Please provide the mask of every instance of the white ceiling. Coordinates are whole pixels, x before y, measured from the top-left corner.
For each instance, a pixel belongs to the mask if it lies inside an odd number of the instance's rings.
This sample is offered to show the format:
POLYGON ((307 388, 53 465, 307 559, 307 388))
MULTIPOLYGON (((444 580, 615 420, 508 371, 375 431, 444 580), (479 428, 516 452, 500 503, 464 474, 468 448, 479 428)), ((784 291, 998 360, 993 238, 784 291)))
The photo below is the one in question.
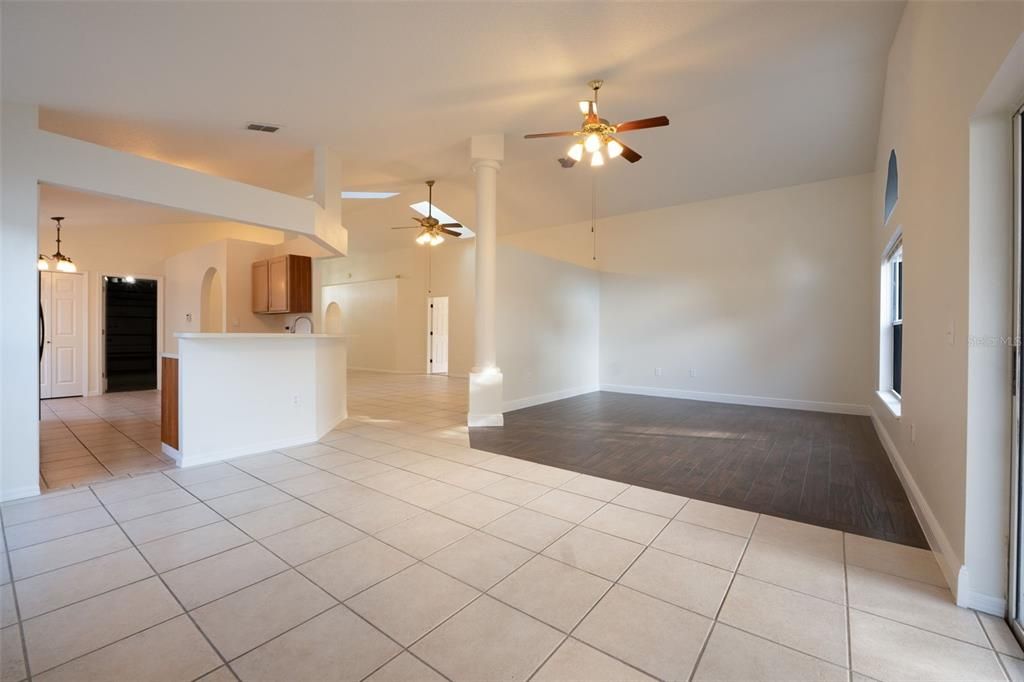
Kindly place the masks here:
POLYGON ((355 251, 401 246, 411 231, 391 232, 386 226, 411 223, 409 204, 426 198, 422 180, 436 177, 435 203, 473 227, 473 191, 467 140, 473 133, 506 132, 506 160, 499 179, 500 231, 517 231, 589 219, 592 177, 597 181, 600 214, 621 213, 871 171, 873 163, 887 54, 903 5, 895 2, 537 3, 489 2, 66 3, 2 2, 2 89, 4 98, 41 104, 44 128, 304 197, 311 191, 312 146, 324 142, 343 154, 346 189, 401 191, 401 196, 382 201, 345 201, 343 218, 355 251), (561 169, 554 159, 565 154, 566 140, 522 140, 523 133, 570 129, 579 124, 575 101, 587 95, 586 80, 604 77, 601 113, 614 121, 667 114, 671 127, 627 134, 628 142, 646 157, 635 166, 618 159, 594 173, 588 168, 561 169), (283 125, 275 135, 243 131, 249 120, 283 125))
POLYGON ((42 183, 40 187, 38 222, 40 226, 52 225, 52 216, 65 216, 64 227, 75 228, 122 226, 128 227, 149 224, 175 224, 195 222, 218 222, 220 219, 201 214, 84 192, 42 183))

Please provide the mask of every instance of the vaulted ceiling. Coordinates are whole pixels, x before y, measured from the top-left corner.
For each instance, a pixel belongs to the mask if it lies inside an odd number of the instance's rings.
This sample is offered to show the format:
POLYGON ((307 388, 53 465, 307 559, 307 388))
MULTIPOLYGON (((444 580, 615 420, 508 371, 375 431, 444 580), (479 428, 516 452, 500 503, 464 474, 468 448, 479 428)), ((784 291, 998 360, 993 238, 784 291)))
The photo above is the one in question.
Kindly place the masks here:
POLYGON ((887 54, 903 5, 895 2, 524 3, 494 2, 63 3, 10 1, 2 3, 2 90, 4 99, 40 104, 43 128, 300 196, 311 192, 312 146, 324 143, 342 152, 346 189, 401 191, 393 200, 344 202, 344 219, 354 250, 398 247, 409 234, 385 229, 392 224, 409 224, 409 204, 425 198, 422 180, 436 177, 435 202, 472 226, 473 196, 467 139, 475 133, 506 133, 506 160, 499 179, 500 232, 532 229, 589 219, 593 181, 601 215, 617 214, 871 171, 873 165, 887 54), (645 158, 635 166, 619 160, 595 171, 585 167, 563 170, 554 159, 565 154, 566 140, 522 140, 522 134, 578 126, 577 100, 586 97, 590 78, 605 78, 601 113, 614 121, 664 114, 672 119, 671 127, 629 134, 628 140, 645 158), (274 135, 244 131, 249 120, 282 125, 274 135))

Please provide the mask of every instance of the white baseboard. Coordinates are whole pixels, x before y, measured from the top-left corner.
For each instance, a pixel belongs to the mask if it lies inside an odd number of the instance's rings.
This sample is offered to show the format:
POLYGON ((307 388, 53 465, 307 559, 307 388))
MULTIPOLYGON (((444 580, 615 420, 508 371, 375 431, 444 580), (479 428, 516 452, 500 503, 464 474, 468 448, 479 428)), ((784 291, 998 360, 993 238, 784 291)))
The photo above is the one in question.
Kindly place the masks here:
POLYGON ((502 407, 504 412, 512 411, 563 399, 598 391, 600 387, 596 385, 572 388, 558 391, 535 395, 517 399, 504 401, 502 407))
POLYGON ((959 606, 971 608, 998 615, 1005 614, 1006 600, 973 592, 970 587, 970 582, 967 568, 961 561, 910 471, 905 464, 895 445, 877 414, 872 410, 871 416, 874 427, 891 462, 908 496, 910 502, 943 575, 959 606))
POLYGON ((991 614, 1001 618, 1006 616, 1008 604, 1006 599, 976 592, 971 587, 968 569, 965 564, 959 569, 956 592, 956 601, 959 606, 991 614))
POLYGON ((669 388, 612 384, 602 384, 599 390, 604 391, 630 394, 732 404, 780 408, 833 413, 861 415, 866 416, 872 414, 870 407, 863 405, 743 395, 705 392, 669 388))
POLYGON ((37 483, 36 485, 25 486, 16 488, 6 489, 0 491, 0 502, 6 502, 40 495, 40 489, 37 483))

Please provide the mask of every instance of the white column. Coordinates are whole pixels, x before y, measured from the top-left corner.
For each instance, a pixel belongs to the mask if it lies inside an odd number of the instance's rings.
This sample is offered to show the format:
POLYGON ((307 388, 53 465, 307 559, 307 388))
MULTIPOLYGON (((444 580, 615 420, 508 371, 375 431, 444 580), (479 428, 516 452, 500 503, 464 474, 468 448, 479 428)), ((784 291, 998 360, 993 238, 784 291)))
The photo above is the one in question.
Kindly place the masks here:
POLYGON ((469 426, 503 426, 502 401, 502 374, 497 364, 495 327, 497 175, 503 158, 503 135, 483 135, 473 137, 471 141, 472 167, 476 176, 476 230, 475 353, 475 362, 469 380, 469 426))

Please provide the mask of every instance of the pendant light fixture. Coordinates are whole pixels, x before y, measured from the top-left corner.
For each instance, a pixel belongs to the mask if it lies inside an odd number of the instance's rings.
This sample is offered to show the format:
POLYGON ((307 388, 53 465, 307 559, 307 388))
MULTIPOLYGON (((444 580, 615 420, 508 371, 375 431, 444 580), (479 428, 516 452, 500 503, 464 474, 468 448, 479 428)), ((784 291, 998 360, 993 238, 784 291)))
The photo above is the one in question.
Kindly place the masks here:
POLYGON ((38 270, 45 271, 50 269, 50 263, 54 262, 54 267, 57 271, 69 273, 73 273, 77 272, 77 267, 71 259, 62 253, 60 249, 61 239, 61 221, 65 219, 63 216, 50 218, 56 222, 57 235, 56 240, 57 250, 53 255, 48 257, 40 253, 37 263, 38 270))

